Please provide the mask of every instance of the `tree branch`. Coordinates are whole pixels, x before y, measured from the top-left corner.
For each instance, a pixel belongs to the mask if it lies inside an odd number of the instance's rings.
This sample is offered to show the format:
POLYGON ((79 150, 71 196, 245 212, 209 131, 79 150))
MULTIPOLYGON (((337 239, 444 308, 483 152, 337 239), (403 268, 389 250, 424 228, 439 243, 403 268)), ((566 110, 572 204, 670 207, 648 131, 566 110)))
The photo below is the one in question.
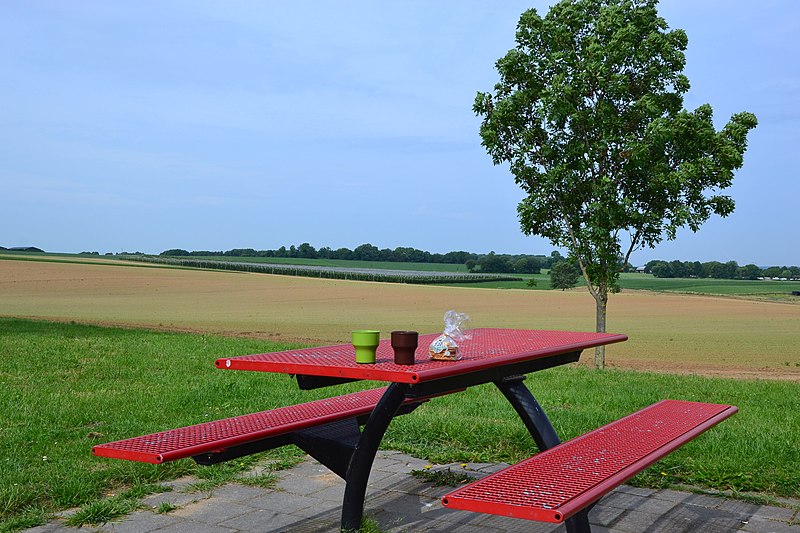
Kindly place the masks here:
POLYGON ((628 263, 631 255, 637 248, 638 250, 638 244, 637 244, 641 234, 641 229, 638 229, 632 238, 631 243, 625 255, 621 268, 623 270, 628 263))
MULTIPOLYGON (((600 300, 600 295, 594 287, 589 276, 582 258, 580 254, 575 254, 577 259, 583 276, 590 292, 598 303, 600 300)), ((579 249, 577 239, 574 234, 568 217, 564 214, 566 225, 569 231, 570 238, 573 244, 573 249, 577 251, 579 249)))

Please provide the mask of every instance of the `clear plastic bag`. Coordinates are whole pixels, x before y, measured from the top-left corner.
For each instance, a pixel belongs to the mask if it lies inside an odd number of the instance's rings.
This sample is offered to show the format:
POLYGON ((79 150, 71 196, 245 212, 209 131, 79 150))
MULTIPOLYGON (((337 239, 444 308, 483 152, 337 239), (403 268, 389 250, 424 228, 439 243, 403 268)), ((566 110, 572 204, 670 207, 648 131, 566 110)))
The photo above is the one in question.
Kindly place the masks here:
POLYGON ((453 361, 461 359, 458 343, 468 339, 471 337, 467 330, 468 323, 470 319, 468 315, 464 313, 459 313, 454 310, 450 310, 445 313, 444 318, 445 326, 443 334, 437 337, 429 346, 429 354, 431 359, 438 360, 453 361))

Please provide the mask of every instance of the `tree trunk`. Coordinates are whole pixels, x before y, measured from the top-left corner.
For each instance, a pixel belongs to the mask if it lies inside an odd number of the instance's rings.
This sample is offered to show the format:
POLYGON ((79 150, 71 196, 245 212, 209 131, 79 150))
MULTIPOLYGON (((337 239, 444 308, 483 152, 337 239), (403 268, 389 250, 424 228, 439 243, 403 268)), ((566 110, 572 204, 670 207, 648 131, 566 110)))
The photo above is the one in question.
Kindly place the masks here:
MULTIPOLYGON (((599 287, 595 298, 596 300, 596 332, 601 333, 606 333, 606 323, 608 296, 607 288, 603 287, 599 287)), ((603 369, 605 366, 605 345, 596 347, 594 361, 596 369, 603 369)))

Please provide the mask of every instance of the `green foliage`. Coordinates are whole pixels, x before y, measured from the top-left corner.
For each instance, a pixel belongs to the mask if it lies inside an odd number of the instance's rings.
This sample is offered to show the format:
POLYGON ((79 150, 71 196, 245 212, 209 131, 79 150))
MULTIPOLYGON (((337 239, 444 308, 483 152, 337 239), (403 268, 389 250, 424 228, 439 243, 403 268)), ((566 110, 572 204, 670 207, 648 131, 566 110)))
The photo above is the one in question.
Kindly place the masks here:
POLYGON ((572 288, 576 285, 580 275, 576 267, 572 263, 565 261, 554 264, 550 271, 550 282, 552 288, 564 290, 572 288))
POLYGON ((723 263, 716 261, 702 262, 696 261, 692 262, 675 260, 671 261, 651 260, 645 266, 645 272, 660 278, 681 278, 686 277, 728 279, 741 279, 754 280, 760 277, 775 278, 784 278, 785 280, 800 279, 800 267, 795 266, 787 267, 770 267, 763 269, 754 264, 739 266, 736 261, 730 261, 723 263))
POLYGON ((263 488, 274 488, 279 480, 278 477, 269 472, 253 476, 244 476, 236 479, 236 482, 247 486, 263 488))
POLYGON ((731 185, 734 171, 742 166, 748 132, 758 124, 752 113, 738 113, 718 132, 713 125, 711 106, 705 104, 693 111, 683 110, 683 97, 690 85, 683 71, 688 40, 683 30, 670 30, 656 10, 657 0, 562 0, 542 18, 533 8, 523 13, 517 26, 516 47, 495 63, 500 77, 492 93, 478 93, 473 109, 483 119, 480 131, 483 145, 496 164, 509 163, 512 174, 527 196, 519 203, 518 212, 522 232, 547 237, 554 245, 567 248, 579 264, 598 305, 598 329, 605 328, 605 308, 608 291, 615 287, 622 267, 637 248, 656 246, 663 238, 674 239, 679 228, 688 227, 695 232, 713 213, 724 217, 734 210, 734 200, 720 192, 731 185))
POLYGON ((161 502, 155 510, 156 513, 161 514, 166 514, 175 510, 179 507, 167 501, 163 501, 165 502, 161 502))
POLYGON ((86 524, 99 524, 107 522, 119 517, 129 514, 137 508, 138 504, 134 498, 112 497, 88 503, 66 519, 66 525, 74 527, 80 527, 86 524))

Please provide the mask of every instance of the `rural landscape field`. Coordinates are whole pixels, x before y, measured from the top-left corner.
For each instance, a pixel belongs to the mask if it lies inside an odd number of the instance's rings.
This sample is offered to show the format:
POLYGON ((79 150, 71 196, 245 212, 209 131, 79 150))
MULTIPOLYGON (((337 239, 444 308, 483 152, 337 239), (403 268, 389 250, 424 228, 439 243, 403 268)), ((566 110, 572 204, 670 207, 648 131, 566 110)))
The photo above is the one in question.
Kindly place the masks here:
MULTIPOLYGON (((394 329, 415 329, 425 333, 440 330, 444 312, 451 308, 471 315, 473 327, 503 327, 541 329, 594 330, 594 302, 584 289, 557 291, 498 290, 472 287, 428 286, 315 279, 246 273, 179 269, 101 260, 76 262, 0 260, 0 308, 4 316, 10 316, 177 331, 212 333, 315 344, 347 342, 351 329, 374 328, 386 333, 394 329)), ((626 290, 610 298, 608 331, 627 334, 630 341, 608 348, 608 362, 611 367, 720 375, 800 380, 800 304, 728 297, 679 294, 663 291, 626 290)))
MULTIPOLYGON (((89 451, 93 444, 304 401, 370 386, 365 383, 341 385, 332 390, 300 391, 286 376, 217 371, 214 358, 348 341, 351 329, 440 331, 445 310, 454 309, 471 314, 473 327, 593 330, 593 301, 583 288, 566 291, 482 288, 363 282, 183 268, 80 257, 18 257, 4 254, 0 259, 0 351, 5 355, 0 374, 0 410, 4 418, 0 433, 0 531, 11 532, 47 522, 57 510, 77 508, 67 523, 76 526, 107 521, 133 511, 143 495, 162 490, 160 482, 190 473, 199 478, 197 491, 242 478, 255 464, 292 465, 302 454, 291 447, 212 467, 198 467, 189 459, 158 466, 94 458, 89 451)), ((781 301, 626 289, 611 299, 609 330, 629 335, 629 341, 608 347, 606 371, 591 369, 591 354, 584 354, 580 364, 536 373, 528 383, 551 416, 559 434, 566 440, 663 398, 729 403, 739 406, 741 413, 703 438, 688 444, 631 481, 649 487, 682 487, 778 505, 780 497, 800 498, 799 452, 795 442, 800 422, 795 414, 800 375, 800 305, 781 301)), ((529 455, 534 444, 507 404, 489 385, 431 401, 419 413, 394 420, 382 445, 436 462, 513 462, 529 455)), ((254 481, 269 485, 269 474, 254 481)))

